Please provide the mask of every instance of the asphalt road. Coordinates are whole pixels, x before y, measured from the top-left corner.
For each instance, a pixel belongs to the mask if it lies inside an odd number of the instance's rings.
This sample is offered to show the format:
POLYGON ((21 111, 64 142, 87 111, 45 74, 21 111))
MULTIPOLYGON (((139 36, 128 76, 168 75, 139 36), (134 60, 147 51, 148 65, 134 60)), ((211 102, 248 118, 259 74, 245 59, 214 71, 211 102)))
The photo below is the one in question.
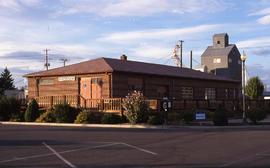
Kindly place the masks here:
POLYGON ((100 168, 152 168, 159 167, 180 168, 184 167, 191 168, 212 167, 217 168, 221 167, 232 168, 248 167, 247 168, 270 168, 270 130, 266 129, 258 129, 254 130, 242 129, 196 129, 184 128, 159 130, 141 129, 119 129, 97 128, 48 127, 42 126, 18 126, 0 125, 0 168, 24 167, 33 168, 43 168, 47 167, 54 168, 93 168, 91 167, 100 168))

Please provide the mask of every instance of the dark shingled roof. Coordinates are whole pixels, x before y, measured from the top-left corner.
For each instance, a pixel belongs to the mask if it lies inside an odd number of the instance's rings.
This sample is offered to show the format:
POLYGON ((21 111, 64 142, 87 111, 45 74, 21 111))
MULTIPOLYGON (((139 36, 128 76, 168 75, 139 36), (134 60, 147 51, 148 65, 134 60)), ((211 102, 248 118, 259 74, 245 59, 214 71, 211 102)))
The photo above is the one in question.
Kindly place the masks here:
POLYGON ((224 48, 215 48, 212 46, 208 46, 207 48, 202 55, 202 57, 209 56, 225 56, 229 55, 229 54, 236 45, 235 44, 231 44, 226 47, 224 48))
POLYGON ((154 75, 168 76, 177 77, 191 78, 202 79, 215 80, 224 81, 239 82, 234 80, 198 71, 186 68, 182 68, 171 66, 141 62, 133 61, 108 58, 99 58, 97 59, 91 60, 71 65, 64 67, 57 68, 46 71, 42 71, 25 75, 25 77, 31 77, 54 76, 62 76, 69 75, 88 74, 92 73, 113 72, 124 72, 154 75))

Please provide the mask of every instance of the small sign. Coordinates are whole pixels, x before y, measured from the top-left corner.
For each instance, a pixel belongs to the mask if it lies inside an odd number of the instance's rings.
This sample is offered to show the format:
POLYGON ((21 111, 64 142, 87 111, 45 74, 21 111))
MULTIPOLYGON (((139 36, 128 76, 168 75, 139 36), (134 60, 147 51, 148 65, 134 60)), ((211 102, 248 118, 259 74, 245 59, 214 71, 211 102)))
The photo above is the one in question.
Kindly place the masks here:
POLYGON ((75 81, 75 76, 60 76, 62 77, 58 77, 58 81, 61 81, 59 82, 64 81, 75 81))
POLYGON ((196 113, 196 120, 205 120, 206 119, 206 115, 205 112, 201 111, 197 112, 196 113))

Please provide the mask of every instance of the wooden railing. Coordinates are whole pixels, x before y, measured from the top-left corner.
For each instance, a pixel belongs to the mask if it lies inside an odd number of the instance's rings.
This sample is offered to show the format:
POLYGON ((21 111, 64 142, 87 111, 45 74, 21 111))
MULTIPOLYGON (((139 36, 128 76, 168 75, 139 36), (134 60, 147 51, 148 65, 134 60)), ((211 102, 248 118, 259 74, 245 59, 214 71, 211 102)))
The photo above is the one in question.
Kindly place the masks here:
MULTIPOLYGON (((114 112, 124 112, 122 107, 124 98, 116 98, 94 99, 86 99, 79 95, 66 95, 64 96, 49 96, 37 97, 36 99, 40 107, 47 108, 51 108, 54 106, 65 102, 69 104, 74 107, 78 107, 88 109, 95 111, 114 112)), ((171 110, 175 111, 179 111, 189 109, 206 109, 213 110, 217 108, 220 104, 230 111, 241 111, 242 107, 242 100, 171 100, 172 104, 171 110)), ((247 108, 258 107, 270 107, 270 100, 247 100, 246 103, 247 108)), ((159 99, 152 100, 146 100, 146 102, 152 111, 162 111, 162 104, 163 100, 159 99)))
POLYGON ((86 99, 79 95, 66 95, 62 96, 46 96, 38 97, 34 98, 38 101, 39 107, 44 108, 52 108, 56 105, 59 104, 67 103, 70 105, 74 107, 78 107, 95 111, 114 112, 122 112, 122 98, 116 98, 96 99, 86 99))
POLYGON ((47 96, 37 97, 35 98, 37 101, 40 107, 48 108, 52 108, 54 106, 58 104, 67 103, 74 107, 79 107, 79 105, 78 96, 76 95, 66 95, 62 96, 47 96))

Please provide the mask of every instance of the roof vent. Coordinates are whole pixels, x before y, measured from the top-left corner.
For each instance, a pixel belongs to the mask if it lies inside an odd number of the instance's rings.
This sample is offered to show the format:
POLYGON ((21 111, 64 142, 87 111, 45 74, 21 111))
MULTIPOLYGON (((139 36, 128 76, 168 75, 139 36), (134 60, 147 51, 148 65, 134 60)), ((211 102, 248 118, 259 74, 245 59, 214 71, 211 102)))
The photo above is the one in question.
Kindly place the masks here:
POLYGON ((124 53, 122 56, 121 54, 120 60, 127 61, 127 57, 124 53))

